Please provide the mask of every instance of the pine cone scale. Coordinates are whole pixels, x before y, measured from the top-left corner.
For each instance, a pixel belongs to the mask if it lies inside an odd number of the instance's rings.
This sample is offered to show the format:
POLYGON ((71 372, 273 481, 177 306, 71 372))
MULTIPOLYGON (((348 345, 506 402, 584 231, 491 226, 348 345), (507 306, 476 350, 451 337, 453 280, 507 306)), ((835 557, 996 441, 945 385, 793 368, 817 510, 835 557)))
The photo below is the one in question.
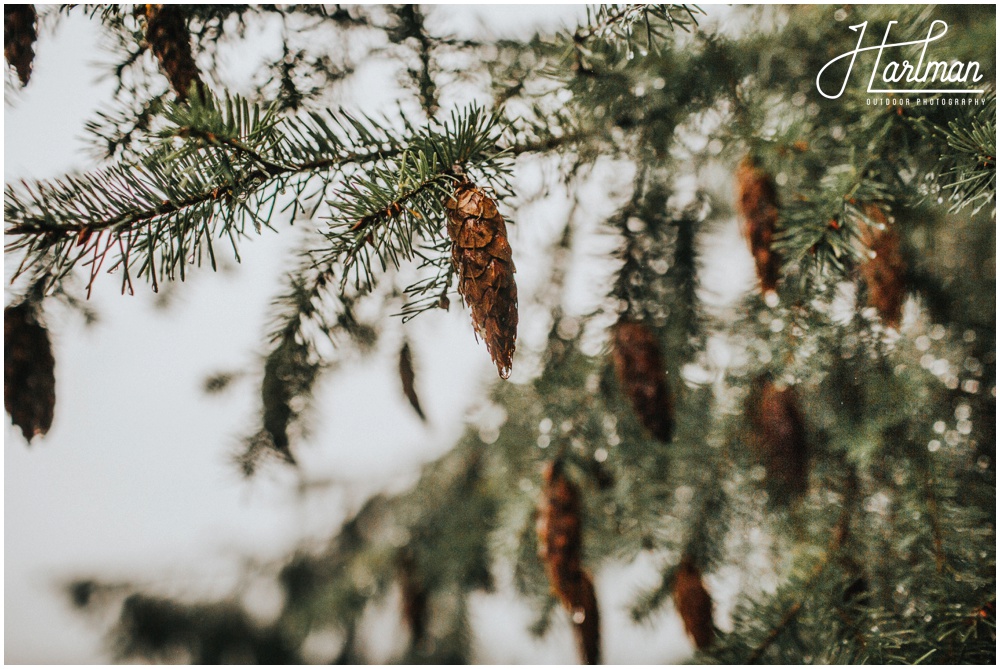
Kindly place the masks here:
POLYGON ((467 249, 477 249, 485 247, 490 243, 498 232, 491 227, 489 223, 480 218, 469 218, 458 234, 455 242, 462 248, 467 249))

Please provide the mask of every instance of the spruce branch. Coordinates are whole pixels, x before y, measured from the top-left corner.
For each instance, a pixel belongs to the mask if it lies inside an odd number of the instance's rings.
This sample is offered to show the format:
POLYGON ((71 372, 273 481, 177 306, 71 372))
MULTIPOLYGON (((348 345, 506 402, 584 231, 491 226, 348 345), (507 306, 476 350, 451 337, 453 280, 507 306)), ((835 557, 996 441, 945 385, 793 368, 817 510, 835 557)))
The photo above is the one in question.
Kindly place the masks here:
POLYGON ((942 169, 938 177, 943 189, 951 191, 951 212, 957 212, 968 206, 973 206, 973 214, 996 200, 996 91, 990 93, 986 105, 976 114, 964 114, 961 118, 947 122, 947 127, 932 123, 923 117, 913 122, 926 138, 945 144, 940 153, 939 162, 942 169))
POLYGON ((775 248, 780 251, 786 268, 794 265, 798 266, 803 284, 828 285, 838 276, 842 276, 862 257, 858 222, 863 221, 871 226, 880 227, 880 223, 871 219, 864 210, 865 203, 890 202, 895 198, 889 188, 880 182, 869 177, 867 168, 860 168, 844 165, 828 171, 816 187, 795 196, 780 210, 779 233, 776 238, 775 248))
MULTIPOLYGON (((563 63, 571 61, 574 74, 581 77, 590 78, 598 76, 598 71, 594 66, 594 62, 601 59, 601 52, 620 54, 628 61, 634 60, 637 50, 642 56, 663 51, 668 44, 675 29, 679 28, 685 32, 691 32, 697 28, 697 14, 705 14, 698 6, 664 4, 658 5, 629 4, 613 6, 601 5, 587 9, 586 23, 571 34, 561 33, 558 46, 562 47, 563 63)), ((559 71, 550 69, 548 74, 559 78, 559 71)))
MULTIPOLYGON (((833 529, 832 536, 826 551, 823 556, 814 566, 798 589, 803 593, 808 593, 822 576, 833 559, 840 551, 844 545, 848 535, 848 529, 851 515, 854 511, 853 505, 855 498, 853 488, 849 486, 849 494, 840 517, 833 529)), ((778 622, 752 650, 744 663, 749 664, 755 664, 786 629, 794 622, 801 612, 806 602, 804 594, 787 608, 778 622)))
POLYGON ((425 15, 418 5, 406 4, 398 7, 395 12, 398 25, 388 30, 390 41, 401 43, 412 38, 417 44, 416 54, 420 64, 418 68, 408 68, 407 73, 412 83, 418 92, 420 103, 428 119, 433 118, 439 110, 438 90, 432 75, 433 65, 433 52, 438 41, 429 34, 425 25, 425 15))
POLYGON ((287 463, 295 466, 290 429, 294 426, 301 428, 312 404, 313 390, 320 377, 337 365, 338 361, 322 354, 324 340, 333 346, 342 357, 348 350, 364 354, 371 350, 379 335, 375 326, 357 319, 354 305, 368 293, 367 289, 354 293, 330 294, 340 268, 338 264, 317 264, 308 252, 303 252, 297 269, 288 275, 286 290, 272 302, 275 312, 269 335, 270 349, 265 358, 260 394, 261 400, 261 429, 244 440, 244 448, 235 458, 246 476, 252 476, 256 471, 262 457, 273 453, 287 463))
MULTIPOLYGON (((431 280, 425 279, 406 289, 406 294, 421 295, 440 290, 450 284, 451 267, 445 260, 448 240, 444 224, 445 215, 444 204, 462 175, 472 173, 478 182, 489 184, 496 190, 506 191, 510 171, 508 151, 499 148, 498 144, 505 127, 499 118, 475 106, 453 114, 445 124, 433 121, 415 134, 400 155, 375 165, 366 172, 350 177, 329 203, 332 213, 329 229, 325 233, 328 244, 322 260, 344 262, 341 288, 351 280, 356 287, 374 282, 376 270, 384 271, 416 258, 422 261, 422 268, 432 268, 435 273, 431 280)), ((403 313, 415 316, 414 305, 406 305, 403 313)))
POLYGON ((696 5, 678 4, 633 4, 629 5, 601 5, 587 9, 587 25, 578 29, 573 36, 574 43, 581 44, 596 36, 617 46, 624 46, 631 54, 632 45, 636 37, 636 26, 641 28, 645 39, 647 49, 651 51, 657 47, 655 40, 665 35, 664 29, 671 31, 678 28, 689 33, 698 26, 698 15, 705 15, 704 11, 696 5))
POLYGON ((203 99, 195 95, 187 104, 167 103, 163 118, 165 126, 158 134, 160 140, 135 163, 125 163, 84 175, 6 187, 5 209, 6 233, 14 238, 6 250, 24 253, 20 270, 39 264, 59 278, 78 264, 90 266, 91 284, 104 266, 123 270, 123 289, 131 290, 131 274, 149 279, 156 289, 158 280, 184 278, 186 264, 200 264, 204 256, 215 268, 214 239, 227 238, 238 260, 238 240, 247 235, 246 222, 251 221, 256 232, 269 225, 283 189, 293 189, 293 215, 306 205, 301 199, 317 178, 322 191, 336 177, 358 169, 370 169, 371 175, 357 178, 362 186, 346 186, 351 198, 338 209, 355 212, 378 201, 367 213, 384 210, 396 197, 408 193, 404 200, 420 197, 424 209, 434 208, 427 192, 442 187, 442 176, 456 164, 482 170, 487 180, 507 174, 502 151, 495 147, 500 130, 499 120, 474 109, 453 116, 451 122, 400 133, 375 120, 330 112, 311 112, 297 118, 279 118, 275 112, 237 97, 203 99), (396 172, 409 183, 415 178, 418 185, 386 195, 386 186, 397 180, 396 172))

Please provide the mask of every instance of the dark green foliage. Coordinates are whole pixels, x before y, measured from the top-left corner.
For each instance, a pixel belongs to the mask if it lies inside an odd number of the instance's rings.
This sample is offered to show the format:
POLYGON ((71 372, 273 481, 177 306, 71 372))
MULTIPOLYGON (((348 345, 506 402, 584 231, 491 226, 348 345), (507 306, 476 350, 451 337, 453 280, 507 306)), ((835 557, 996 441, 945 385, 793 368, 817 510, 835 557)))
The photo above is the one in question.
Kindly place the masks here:
POLYGON ((119 659, 126 660, 142 658, 167 662, 183 661, 195 664, 297 664, 301 662, 293 647, 285 641, 280 630, 273 627, 257 625, 236 603, 224 603, 187 606, 165 599, 134 594, 127 597, 122 604, 116 634, 121 641, 116 650, 119 659))
MULTIPOLYGON (((995 12, 971 7, 831 6, 734 8, 737 31, 714 31, 693 6, 598 7, 574 31, 486 43, 435 34, 431 11, 415 7, 205 7, 191 11, 195 58, 207 64, 254 19, 273 16, 340 36, 376 35, 385 49, 365 52, 395 61, 411 97, 389 118, 322 110, 318 97, 355 73, 355 64, 287 43, 255 94, 220 93, 176 104, 150 81, 121 92, 122 107, 89 128, 118 163, 82 176, 6 187, 5 214, 10 253, 22 271, 47 270, 44 286, 58 291, 80 266, 91 281, 113 267, 128 290, 134 277, 157 283, 184 277, 192 264, 216 265, 219 239, 229 246, 294 221, 310 228, 279 298, 260 371, 261 421, 240 460, 249 474, 269 450, 291 462, 319 382, 345 359, 372 349, 383 330, 450 303, 456 291, 444 204, 463 177, 491 190, 505 212, 536 193, 512 193, 515 158, 538 156, 554 169, 538 198, 565 186, 573 206, 565 219, 509 236, 520 269, 519 243, 545 244, 549 273, 537 295, 521 295, 521 322, 548 336, 518 342, 513 381, 492 386, 481 415, 407 492, 370 498, 322 548, 304 548, 262 570, 280 584, 286 599, 275 621, 259 625, 231 600, 194 604, 123 583, 113 588, 84 579, 69 592, 79 607, 107 606, 116 592, 122 613, 112 637, 121 658, 297 662, 313 633, 335 630, 340 649, 325 662, 365 663, 362 617, 398 590, 412 602, 414 640, 397 648, 397 662, 478 661, 468 613, 472 596, 511 585, 537 610, 533 634, 568 623, 545 576, 534 528, 543 467, 558 458, 580 490, 584 567, 599 578, 602 565, 649 559, 659 572, 634 596, 631 617, 644 622, 669 607, 682 555, 690 559, 715 595, 731 573, 741 574, 731 612, 716 603, 715 638, 695 659, 723 663, 991 663, 995 662, 995 110, 995 12), (869 21, 869 35, 882 35, 891 20, 901 39, 917 39, 935 17, 952 25, 939 57, 979 61, 990 89, 980 107, 870 106, 861 82, 833 101, 816 91, 815 75, 828 60, 855 47, 857 35, 847 27, 869 21), (783 260, 775 305, 753 291, 734 304, 714 299, 702 282, 737 211, 732 175, 748 155, 773 179, 778 209, 776 253, 783 260), (675 414, 671 444, 650 436, 616 379, 609 351, 609 328, 624 317, 647 325, 661 350, 675 414), (906 302, 900 327, 893 333, 866 304, 861 267, 870 256, 861 231, 873 221, 870 206, 878 206, 900 235, 906 302), (569 310, 567 276, 598 238, 606 250, 585 260, 606 282, 585 314, 569 310), (782 412, 795 437, 774 450, 774 416, 753 416, 754 395, 766 381, 790 389, 796 408, 782 412), (455 91, 469 83, 493 102, 454 107, 455 91), (581 208, 591 188, 609 204, 602 223, 581 208)), ((137 27, 124 9, 90 11, 118 41, 119 77, 143 67, 137 27)))

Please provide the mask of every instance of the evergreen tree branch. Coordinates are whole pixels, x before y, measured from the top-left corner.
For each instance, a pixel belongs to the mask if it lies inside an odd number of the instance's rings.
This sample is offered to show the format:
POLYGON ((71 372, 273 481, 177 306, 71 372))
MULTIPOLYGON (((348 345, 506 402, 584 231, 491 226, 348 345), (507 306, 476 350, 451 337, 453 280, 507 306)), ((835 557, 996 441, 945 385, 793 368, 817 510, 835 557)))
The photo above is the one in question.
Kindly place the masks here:
POLYGON ((332 202, 332 219, 326 235, 329 247, 323 259, 342 259, 344 266, 341 286, 353 279, 355 287, 372 282, 376 263, 382 270, 419 257, 425 260, 425 266, 436 266, 438 279, 431 286, 440 286, 452 270, 439 261, 447 247, 444 204, 460 176, 470 172, 476 182, 493 185, 496 190, 505 190, 509 172, 508 153, 497 148, 502 128, 498 117, 485 114, 482 110, 471 108, 460 114, 453 113, 450 123, 440 126, 439 134, 419 134, 399 157, 374 166, 364 175, 348 180, 332 202))
POLYGON ((437 41, 428 34, 425 25, 425 15, 418 5, 406 4, 399 7, 395 12, 399 25, 388 31, 390 39, 400 43, 412 38, 417 44, 417 55, 420 65, 418 69, 410 68, 406 71, 417 90, 420 103, 428 119, 435 117, 439 108, 438 91, 432 75, 432 66, 433 54, 437 41))
MULTIPOLYGON (((236 239, 245 235, 244 220, 253 220, 256 229, 271 223, 271 214, 259 215, 269 204, 273 212, 280 191, 289 186, 301 196, 311 180, 321 176, 323 189, 336 174, 366 166, 375 177, 357 177, 358 186, 349 183, 337 210, 362 218, 387 209, 399 191, 387 191, 394 180, 415 178, 423 184, 407 190, 403 201, 419 198, 423 209, 441 211, 440 197, 446 193, 441 178, 459 164, 480 170, 488 180, 506 174, 502 152, 495 148, 500 129, 497 120, 471 109, 443 124, 410 129, 404 136, 372 120, 311 113, 302 118, 282 119, 240 99, 194 100, 187 104, 168 104, 160 144, 149 151, 141 163, 121 165, 86 175, 5 188, 6 233, 14 238, 7 251, 23 250, 25 263, 43 262, 60 276, 91 254, 91 282, 109 254, 112 268, 124 267, 126 280, 133 266, 155 284, 158 278, 171 278, 188 263, 198 261, 203 248, 215 266, 212 238, 226 235, 236 249, 236 239), (427 190, 438 189, 436 197, 427 198, 427 190)), ((391 232, 402 239, 408 232, 398 227, 391 232)), ((296 197, 292 215, 303 205, 296 197)))
POLYGON ((996 200, 996 92, 991 90, 987 99, 987 104, 976 114, 965 113, 961 118, 949 121, 946 127, 929 121, 925 118, 916 119, 914 123, 926 139, 943 144, 939 157, 941 172, 937 177, 945 190, 951 191, 951 211, 959 211, 967 206, 973 206, 973 214, 996 200))
MULTIPOLYGON (((826 551, 822 558, 813 568, 799 588, 801 592, 806 593, 810 590, 845 543, 847 536, 849 520, 851 515, 854 511, 852 502, 854 495, 850 494, 839 519, 833 531, 832 536, 826 551)), ((755 664, 788 627, 793 623, 802 611, 806 601, 804 597, 794 602, 787 608, 779 621, 752 650, 746 660, 746 664, 755 664)))
POLYGON ((602 5, 587 9, 587 25, 576 30, 573 35, 574 42, 579 45, 596 36, 619 45, 624 43, 627 47, 631 47, 636 25, 644 29, 647 48, 651 50, 654 46, 654 39, 661 36, 664 27, 672 31, 676 28, 689 32, 698 26, 697 15, 704 15, 704 11, 696 5, 676 4, 635 4, 618 6, 602 5))

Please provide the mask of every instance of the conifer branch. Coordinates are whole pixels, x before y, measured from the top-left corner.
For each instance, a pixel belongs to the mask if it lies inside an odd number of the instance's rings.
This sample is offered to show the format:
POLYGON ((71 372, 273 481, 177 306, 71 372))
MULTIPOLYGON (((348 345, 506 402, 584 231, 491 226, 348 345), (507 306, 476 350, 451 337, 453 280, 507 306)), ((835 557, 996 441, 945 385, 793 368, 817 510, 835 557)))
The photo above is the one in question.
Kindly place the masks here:
MULTIPOLYGON (((848 491, 843 510, 832 532, 832 536, 825 553, 800 586, 799 590, 804 593, 808 592, 818 580, 832 560, 844 545, 847 538, 850 518, 854 511, 853 505, 856 499, 855 480, 852 474, 848 479, 848 491)), ((806 600, 804 595, 786 609, 778 623, 770 629, 764 639, 755 646, 746 660, 746 664, 755 664, 801 612, 806 600)))
POLYGON ((932 123, 925 118, 916 119, 915 124, 925 137, 944 144, 940 153, 939 160, 942 170, 938 178, 945 190, 951 191, 951 211, 959 211, 967 206, 973 206, 973 214, 996 200, 996 94, 994 90, 988 95, 987 104, 976 114, 964 114, 962 118, 949 121, 947 127, 932 123))
POLYGON ((640 24, 646 31, 647 45, 651 47, 653 38, 662 35, 661 29, 665 27, 671 30, 677 28, 689 32, 698 26, 697 15, 704 15, 704 11, 696 5, 678 4, 634 4, 621 6, 601 5, 587 9, 587 25, 578 29, 574 34, 574 42, 581 44, 594 37, 600 37, 616 43, 624 42, 631 43, 635 31, 633 26, 640 24))
POLYGON ((779 233, 776 238, 775 248, 781 251, 785 266, 798 265, 802 283, 829 285, 832 278, 845 274, 852 265, 862 258, 858 220, 877 227, 879 223, 871 219, 863 209, 866 203, 893 201, 893 196, 889 188, 869 176, 867 167, 832 170, 823 177, 815 188, 800 194, 780 210, 779 233))
POLYGON ((439 107, 437 87, 432 76, 432 56, 437 40, 433 39, 426 30, 424 13, 418 5, 406 4, 399 7, 396 13, 399 24, 395 29, 389 31, 390 40, 401 42, 411 38, 417 42, 417 56, 420 64, 419 68, 409 68, 407 72, 418 92, 420 103, 428 119, 433 118, 437 114, 439 107))
MULTIPOLYGON (((399 198, 399 206, 417 199, 425 221, 441 210, 445 178, 457 164, 480 170, 487 181, 505 178, 504 153, 495 147, 501 131, 498 120, 473 109, 452 116, 450 123, 430 125, 401 134, 371 119, 327 112, 283 119, 240 98, 201 100, 196 96, 187 104, 169 103, 163 116, 167 124, 155 146, 137 163, 120 165, 82 176, 6 187, 5 209, 6 233, 14 238, 7 250, 24 252, 24 266, 41 262, 59 277, 79 263, 89 262, 92 282, 110 255, 110 269, 123 268, 123 284, 131 285, 131 270, 153 282, 184 275, 185 264, 200 263, 203 250, 215 268, 214 238, 228 237, 238 258, 237 240, 246 235, 245 222, 249 219, 257 230, 270 223, 280 191, 290 186, 296 195, 292 215, 303 205, 300 199, 313 179, 321 177, 321 191, 337 175, 358 168, 367 168, 370 174, 346 185, 334 208, 353 217, 378 216, 399 198)), ((409 230, 396 226, 379 251, 383 267, 411 256, 409 230)), ((355 248, 334 232, 334 254, 355 248)), ((409 218, 408 223, 427 227, 420 218, 409 218)), ((356 248, 346 264, 354 266, 356 248)), ((363 259, 368 277, 370 258, 363 259)))
MULTIPOLYGON (((331 203, 332 217, 326 236, 329 245, 323 260, 341 259, 344 264, 341 286, 352 280, 356 287, 372 282, 376 264, 382 271, 418 257, 425 261, 422 266, 436 268, 436 278, 418 290, 407 289, 408 293, 425 293, 447 282, 451 269, 442 259, 447 247, 444 204, 462 174, 473 173, 479 182, 490 184, 497 190, 506 191, 509 152, 497 148, 502 128, 499 118, 474 107, 460 113, 453 113, 450 123, 439 125, 434 121, 428 128, 440 129, 418 135, 400 155, 370 168, 365 175, 357 175, 348 180, 331 203)), ((412 314, 411 306, 403 309, 412 314)))
POLYGON ((329 340, 342 356, 347 349, 364 354, 371 350, 378 338, 378 329, 355 316, 355 305, 368 292, 330 294, 341 266, 333 263, 316 263, 309 253, 301 254, 300 266, 287 276, 287 288, 274 302, 275 314, 269 337, 270 348, 264 361, 264 371, 261 383, 261 429, 244 440, 244 448, 235 458, 246 476, 253 476, 263 455, 274 454, 289 464, 297 464, 292 452, 291 428, 300 425, 311 406, 313 390, 321 375, 336 366, 337 360, 326 359, 320 352, 322 339, 329 340))

